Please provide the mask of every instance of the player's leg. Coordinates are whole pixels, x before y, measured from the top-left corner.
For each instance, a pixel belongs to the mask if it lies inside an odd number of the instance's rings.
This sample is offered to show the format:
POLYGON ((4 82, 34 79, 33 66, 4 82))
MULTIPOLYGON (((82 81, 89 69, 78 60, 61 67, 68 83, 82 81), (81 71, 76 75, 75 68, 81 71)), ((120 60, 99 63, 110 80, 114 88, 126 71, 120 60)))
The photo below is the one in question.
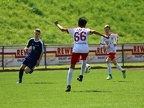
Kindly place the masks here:
POLYGON ((84 61, 81 63, 81 70, 80 75, 82 75, 83 76, 86 66, 87 61, 86 60, 82 60, 84 61))
POLYGON ((123 71, 124 69, 117 63, 115 59, 113 59, 112 62, 116 67, 118 70, 123 71))
MULTIPOLYGON (((82 71, 83 61, 81 55, 80 58, 78 62, 81 63, 81 69, 82 71)), ((86 60, 86 63, 86 64, 84 72, 85 72, 87 64, 88 66, 89 64, 88 65, 86 60)))
POLYGON ((115 57, 112 61, 112 62, 116 67, 116 68, 122 72, 123 76, 123 78, 126 78, 126 70, 124 69, 117 63, 115 57))
POLYGON ((67 80, 67 87, 66 92, 70 92, 71 90, 71 83, 73 72, 75 68, 75 64, 76 64, 78 60, 80 55, 78 54, 80 53, 72 53, 71 61, 71 65, 68 71, 67 80))
POLYGON ((26 66, 25 64, 22 64, 19 71, 19 79, 17 83, 20 84, 18 83, 22 83, 22 79, 24 71, 24 70, 26 66))
POLYGON ((25 68, 25 73, 27 74, 31 74, 33 72, 35 65, 36 67, 37 60, 33 59, 34 60, 31 60, 27 66, 26 70, 25 68))
POLYGON ((34 70, 28 67, 25 69, 25 73, 28 74, 29 73, 30 75, 33 71, 34 70))
POLYGON ((18 83, 22 83, 22 79, 24 70, 27 65, 29 64, 30 60, 26 57, 25 57, 20 68, 19 73, 19 79, 17 83, 20 84, 18 83))
POLYGON ((108 77, 105 79, 109 80, 112 79, 112 74, 111 63, 110 65, 111 58, 108 56, 106 60, 108 73, 108 77))
POLYGON ((86 59, 88 55, 88 53, 82 53, 81 56, 82 61, 83 61, 81 65, 81 71, 79 77, 76 79, 81 82, 82 82, 83 78, 83 75, 86 67, 86 63, 87 63, 86 59))

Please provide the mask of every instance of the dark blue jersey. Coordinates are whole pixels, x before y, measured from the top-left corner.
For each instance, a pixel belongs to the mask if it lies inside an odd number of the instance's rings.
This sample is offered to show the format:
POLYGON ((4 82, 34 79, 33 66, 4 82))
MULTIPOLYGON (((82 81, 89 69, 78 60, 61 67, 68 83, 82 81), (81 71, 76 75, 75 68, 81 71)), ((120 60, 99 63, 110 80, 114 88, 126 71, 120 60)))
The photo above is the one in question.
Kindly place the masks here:
POLYGON ((36 42, 34 38, 32 38, 27 42, 29 43, 25 46, 28 48, 31 47, 31 49, 28 53, 26 57, 30 59, 34 59, 38 60, 40 56, 41 52, 44 52, 44 44, 42 40, 40 39, 37 41, 36 42))

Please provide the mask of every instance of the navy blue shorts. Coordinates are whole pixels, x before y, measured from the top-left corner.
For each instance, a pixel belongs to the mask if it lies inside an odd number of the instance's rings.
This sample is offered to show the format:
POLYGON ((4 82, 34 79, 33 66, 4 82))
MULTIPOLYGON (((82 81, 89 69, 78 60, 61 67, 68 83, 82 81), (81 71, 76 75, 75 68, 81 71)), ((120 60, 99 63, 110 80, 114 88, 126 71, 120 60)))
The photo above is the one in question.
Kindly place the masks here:
POLYGON ((22 63, 23 64, 24 64, 32 70, 33 70, 37 62, 37 60, 35 59, 31 59, 26 57, 26 59, 25 57, 22 63))

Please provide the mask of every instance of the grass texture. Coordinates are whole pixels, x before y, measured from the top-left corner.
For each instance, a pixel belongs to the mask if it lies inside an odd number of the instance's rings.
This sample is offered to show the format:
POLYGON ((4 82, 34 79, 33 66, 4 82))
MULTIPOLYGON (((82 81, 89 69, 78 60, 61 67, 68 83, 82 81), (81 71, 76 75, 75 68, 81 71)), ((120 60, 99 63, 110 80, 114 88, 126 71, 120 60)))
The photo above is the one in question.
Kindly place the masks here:
POLYGON ((73 74, 72 83, 72 88, 71 92, 65 92, 66 86, 67 70, 45 71, 36 71, 32 74, 28 75, 24 74, 23 80, 23 84, 16 84, 16 83, 18 79, 18 72, 1 72, 0 75, 0 86, 1 84, 0 91, 0 104, 1 108, 107 108, 105 107, 112 108, 143 108, 144 106, 143 99, 144 101, 144 88, 143 81, 144 83, 143 74, 143 70, 133 69, 128 69, 127 72, 127 78, 123 80, 122 73, 115 69, 113 69, 113 79, 108 81, 107 79, 106 81, 107 74, 107 70, 105 69, 92 69, 90 73, 86 74, 85 72, 83 82, 78 82, 76 79, 79 74, 79 70, 75 70, 73 74))
MULTIPOLYGON (((104 34, 104 26, 107 24, 111 25, 111 31, 115 33, 119 34, 120 38, 119 43, 143 43, 144 14, 144 0, 123 0, 125 1, 119 0, 82 0, 26 0, 0 0, 0 31, 1 29, 0 36, 2 37, 0 40, 0 45, 16 45, 21 44, 25 45, 29 38, 33 37, 33 30, 38 26, 42 31, 41 37, 43 41, 44 39, 45 44, 73 44, 73 40, 69 34, 63 33, 57 29, 54 23, 55 20, 59 20, 59 23, 64 27, 69 28, 73 27, 77 27, 77 21, 79 17, 84 17, 88 20, 87 27, 98 31, 104 34)), ((89 37, 89 44, 99 44, 100 37, 94 35, 89 37)))

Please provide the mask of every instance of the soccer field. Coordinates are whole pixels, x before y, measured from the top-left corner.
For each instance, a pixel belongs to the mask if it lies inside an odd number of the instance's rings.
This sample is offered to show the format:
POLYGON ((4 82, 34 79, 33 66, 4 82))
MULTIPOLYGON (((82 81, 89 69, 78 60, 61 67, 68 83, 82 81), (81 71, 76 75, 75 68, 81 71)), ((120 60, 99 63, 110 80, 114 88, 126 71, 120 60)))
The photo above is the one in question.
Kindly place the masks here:
POLYGON ((72 82, 72 88, 71 92, 65 92, 66 86, 67 70, 45 71, 37 71, 32 74, 26 75, 25 73, 24 75, 22 84, 16 84, 16 83, 18 79, 18 72, 1 72, 0 75, 0 108, 144 108, 144 72, 143 70, 127 69, 127 78, 123 80, 122 73, 115 69, 113 69, 113 79, 108 81, 107 79, 106 81, 107 74, 107 70, 105 69, 92 69, 90 73, 86 74, 84 74, 84 78, 83 82, 78 82, 76 79, 79 74, 79 70, 75 70, 73 75, 72 82))

